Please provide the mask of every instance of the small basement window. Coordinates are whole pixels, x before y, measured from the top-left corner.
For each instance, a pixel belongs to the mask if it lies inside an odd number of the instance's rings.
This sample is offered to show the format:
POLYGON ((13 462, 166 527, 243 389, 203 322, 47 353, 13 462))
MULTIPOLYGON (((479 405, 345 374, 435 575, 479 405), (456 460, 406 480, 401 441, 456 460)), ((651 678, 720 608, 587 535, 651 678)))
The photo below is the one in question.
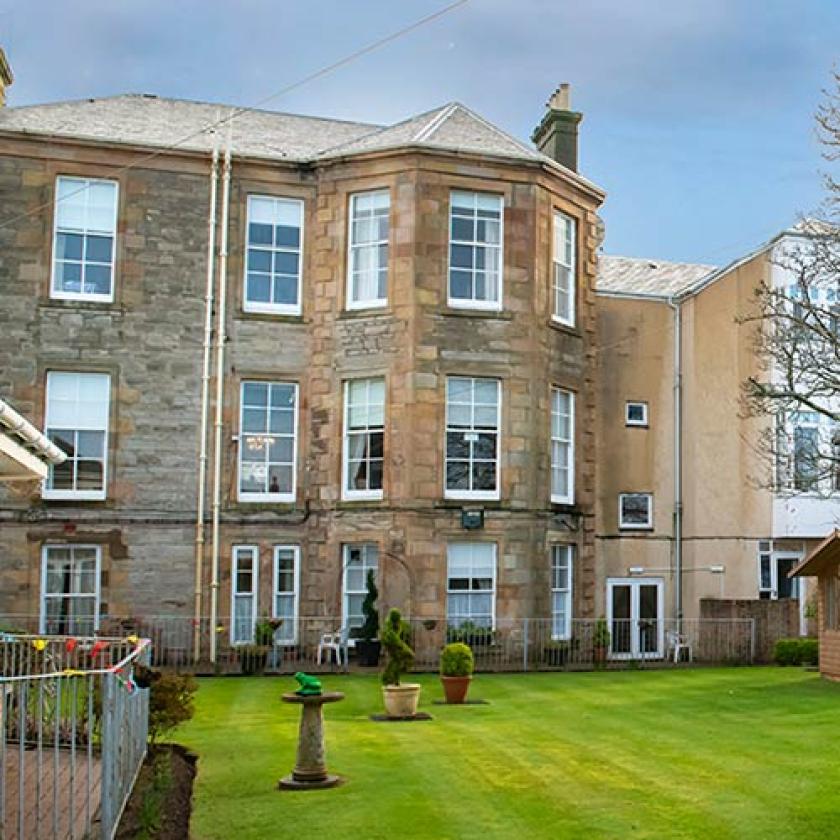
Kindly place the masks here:
POLYGON ((648 406, 647 402, 628 401, 625 406, 625 421, 627 426, 648 427, 648 406))
POLYGON ((649 493, 624 493, 619 495, 619 527, 623 529, 653 529, 653 496, 649 493))

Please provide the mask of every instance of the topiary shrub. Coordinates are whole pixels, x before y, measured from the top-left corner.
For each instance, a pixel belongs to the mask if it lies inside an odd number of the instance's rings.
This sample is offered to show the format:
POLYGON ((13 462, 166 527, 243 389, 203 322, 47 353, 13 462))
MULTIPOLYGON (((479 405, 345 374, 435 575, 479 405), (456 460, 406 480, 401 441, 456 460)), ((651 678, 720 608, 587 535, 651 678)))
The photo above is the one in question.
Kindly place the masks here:
POLYGON ((781 666, 814 666, 818 664, 819 656, 819 647, 817 639, 809 638, 789 638, 777 640, 774 649, 774 661, 781 666))
POLYGON ((474 656, 469 646, 463 643, 450 643, 443 648, 440 658, 440 675, 448 677, 466 677, 472 675, 474 668, 474 656))
POLYGON ((391 609, 387 616, 381 640, 387 655, 387 662, 382 674, 382 684, 387 685, 399 685, 401 676, 406 673, 413 667, 414 659, 414 652, 409 644, 410 638, 410 625, 402 619, 400 611, 396 609, 391 609))
POLYGON ((362 604, 362 612, 364 616, 364 623, 361 628, 359 636, 362 640, 369 641, 376 639, 379 633, 379 615, 376 605, 379 593, 375 581, 375 576, 373 570, 368 570, 366 581, 366 587, 367 591, 362 604))

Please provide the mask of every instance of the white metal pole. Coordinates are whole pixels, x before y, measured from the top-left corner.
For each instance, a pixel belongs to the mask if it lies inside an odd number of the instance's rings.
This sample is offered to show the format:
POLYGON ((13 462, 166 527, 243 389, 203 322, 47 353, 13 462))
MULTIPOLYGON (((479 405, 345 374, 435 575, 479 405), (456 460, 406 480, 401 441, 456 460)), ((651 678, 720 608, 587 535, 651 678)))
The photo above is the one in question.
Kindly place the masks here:
POLYGON ((218 135, 214 133, 211 169, 208 223, 207 272, 205 298, 205 316, 201 394, 200 432, 198 468, 197 509, 195 547, 194 626, 193 633, 193 661, 200 660, 203 568, 205 536, 206 482, 208 460, 207 441, 209 414, 209 389, 211 373, 211 352, 213 320, 214 281, 218 170, 219 156, 218 135))
POLYGON ((210 634, 210 660, 214 665, 217 660, 217 635, 220 537, 219 531, 221 500, 221 481, 223 426, 224 366, 226 329, 227 268, 231 165, 232 115, 229 121, 224 159, 222 193, 222 208, 219 263, 219 299, 216 335, 216 381, 215 404, 214 456, 212 519, 212 534, 210 634))

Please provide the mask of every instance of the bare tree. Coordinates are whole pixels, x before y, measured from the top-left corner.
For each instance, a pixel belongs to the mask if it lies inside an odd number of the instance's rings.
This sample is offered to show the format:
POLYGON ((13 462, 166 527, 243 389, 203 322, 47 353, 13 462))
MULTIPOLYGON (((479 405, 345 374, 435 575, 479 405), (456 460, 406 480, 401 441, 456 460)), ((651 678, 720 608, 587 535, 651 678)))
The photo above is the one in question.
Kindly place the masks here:
MULTIPOLYGON (((840 489, 840 259, 840 184, 830 171, 825 174, 826 197, 817 215, 801 221, 777 242, 773 250, 771 271, 756 291, 754 314, 738 319, 754 326, 759 371, 744 383, 744 400, 747 416, 771 419, 760 446, 773 468, 775 488, 797 492, 830 493, 840 489)), ((830 170, 840 159, 840 73, 835 73, 816 116, 818 132, 830 170)))

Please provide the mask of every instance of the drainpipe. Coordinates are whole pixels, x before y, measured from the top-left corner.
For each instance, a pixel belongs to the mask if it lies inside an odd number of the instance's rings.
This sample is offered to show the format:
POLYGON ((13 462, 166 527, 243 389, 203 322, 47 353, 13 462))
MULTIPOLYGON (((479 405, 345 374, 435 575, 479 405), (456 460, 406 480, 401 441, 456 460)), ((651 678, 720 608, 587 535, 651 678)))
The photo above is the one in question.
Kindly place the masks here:
POLYGON ((200 436, 198 466, 197 509, 195 547, 194 625, 193 636, 193 661, 197 663, 200 659, 201 645, 201 626, 203 563, 205 538, 206 482, 208 461, 207 440, 209 413, 209 388, 211 372, 211 346, 212 342, 216 221, 219 159, 218 136, 214 134, 210 179, 210 196, 208 222, 207 271, 205 298, 205 315, 201 393, 200 436))
POLYGON ((673 363, 674 371, 673 390, 674 412, 674 545, 675 599, 674 611, 678 632, 683 618, 683 569, 682 544, 683 536, 682 460, 682 374, 681 329, 681 302, 669 297, 668 304, 674 312, 674 358, 673 363))
POLYGON ((222 187, 222 208, 219 261, 219 301, 216 334, 216 369, 213 492, 212 513, 212 536, 210 632, 210 660, 214 665, 217 660, 217 635, 219 575, 221 484, 223 425, 224 365, 226 330, 227 267, 230 190, 232 115, 229 121, 224 160, 222 187))

